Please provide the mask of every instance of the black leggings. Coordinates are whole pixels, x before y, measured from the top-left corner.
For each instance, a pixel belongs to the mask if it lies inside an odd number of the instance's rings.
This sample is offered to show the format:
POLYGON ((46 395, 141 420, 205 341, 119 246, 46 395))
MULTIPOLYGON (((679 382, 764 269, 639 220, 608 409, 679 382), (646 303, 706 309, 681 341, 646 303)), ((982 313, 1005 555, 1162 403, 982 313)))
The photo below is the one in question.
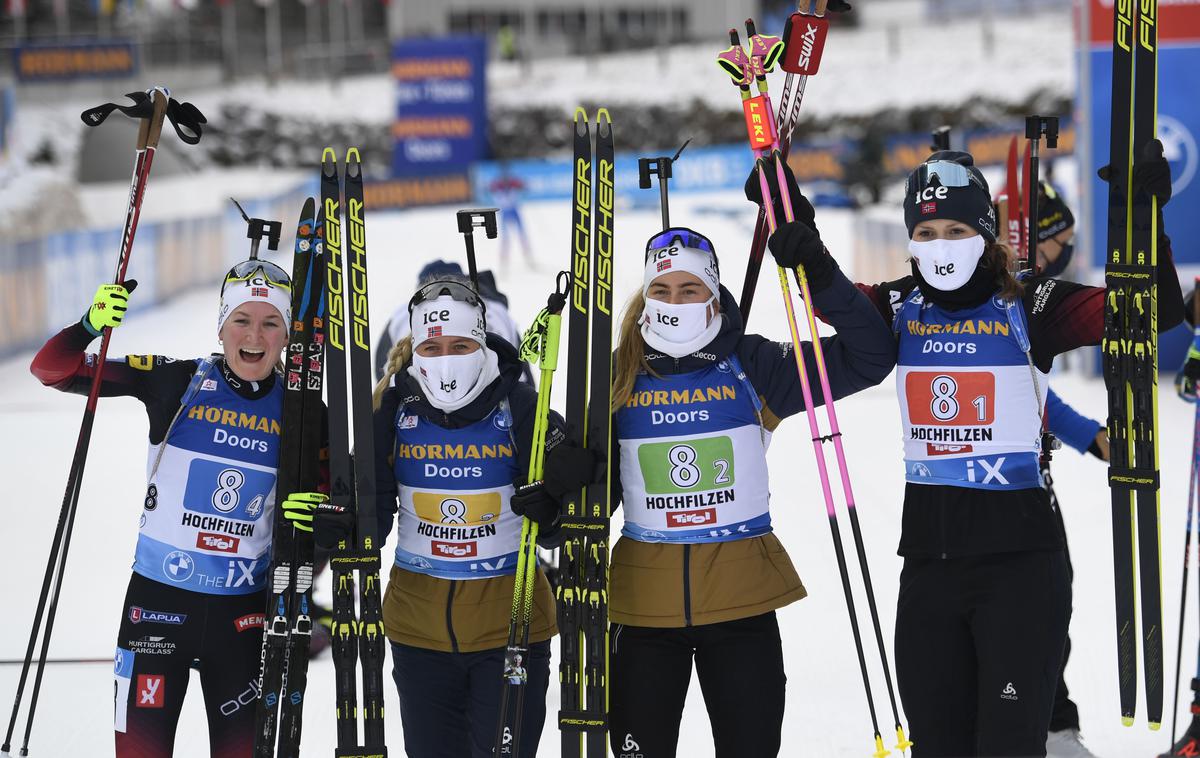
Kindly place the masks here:
POLYGON ((252 755, 264 611, 267 603, 265 591, 237 596, 204 594, 174 587, 134 574, 128 586, 115 656, 115 734, 117 758, 155 758, 173 755, 176 729, 193 665, 197 661, 208 721, 210 750, 212 757, 233 758, 252 755))
POLYGON ((900 580, 895 649, 899 690, 910 727, 914 758, 980 756, 1043 756, 1055 691, 1058 683, 1070 613, 1071 593, 1063 551, 1015 553, 956 559, 906 559, 900 580))
POLYGON ((786 683, 777 617, 773 612, 722 623, 681 628, 649 628, 613 624, 611 629, 610 714, 611 747, 615 757, 668 758, 676 755, 680 723, 690 681, 693 657, 709 716, 717 758, 770 758, 779 754, 786 683))

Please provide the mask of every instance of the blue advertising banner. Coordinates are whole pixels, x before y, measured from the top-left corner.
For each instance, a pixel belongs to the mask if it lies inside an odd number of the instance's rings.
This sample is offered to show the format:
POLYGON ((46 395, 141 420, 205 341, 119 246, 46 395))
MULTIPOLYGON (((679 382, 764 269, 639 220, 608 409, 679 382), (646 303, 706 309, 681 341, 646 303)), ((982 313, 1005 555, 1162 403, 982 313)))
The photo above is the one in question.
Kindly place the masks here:
POLYGON ((133 77, 139 72, 139 59, 136 46, 132 42, 119 40, 98 43, 22 46, 13 48, 13 61, 16 78, 23 83, 54 82, 78 79, 133 77))
POLYGON ((486 157, 487 146, 486 77, 486 43, 484 37, 458 36, 397 41, 392 49, 392 72, 396 85, 396 117, 392 127, 394 145, 392 170, 394 178, 459 174, 465 174, 472 163, 486 157))

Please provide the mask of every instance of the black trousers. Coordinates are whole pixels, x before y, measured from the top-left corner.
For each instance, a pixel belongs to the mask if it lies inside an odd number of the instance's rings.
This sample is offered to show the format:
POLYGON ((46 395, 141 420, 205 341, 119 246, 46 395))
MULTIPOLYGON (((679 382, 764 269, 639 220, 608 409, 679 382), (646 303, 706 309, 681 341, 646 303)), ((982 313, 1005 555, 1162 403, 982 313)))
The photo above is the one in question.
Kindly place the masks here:
POLYGON ((909 722, 914 758, 981 756, 1043 756, 1054 696, 1059 679, 1070 611, 1071 593, 1065 556, 1062 551, 1001 554, 957 559, 906 559, 900 580, 895 649, 899 690, 909 722))
MULTIPOLYGON (((490 758, 494 751, 502 691, 505 648, 466 653, 440 652, 392 642, 393 678, 398 689, 405 754, 411 758, 490 758)), ((531 644, 526 668, 528 677, 523 705, 519 758, 533 758, 537 753, 546 714, 546 694, 549 682, 550 644, 548 640, 531 644)), ((395 748, 391 755, 400 755, 395 748)))
MULTIPOLYGON (((1077 706, 1070 698, 1065 679, 1065 672, 1071 648, 1069 633, 1065 643, 1062 665, 1055 694, 1049 730, 1057 731, 1080 728, 1079 716, 1077 706)), ((1068 576, 1068 580, 1073 586, 1073 567, 1071 563, 1069 549, 1065 531, 1065 525, 1053 485, 1053 481, 1048 467, 1043 465, 1042 472, 1049 494, 1051 505, 1063 535, 1068 576)))
POLYGON ((693 658, 709 716, 717 758, 772 758, 779 753, 785 698, 785 678, 777 615, 773 612, 722 623, 681 628, 649 628, 613 624, 610 633, 610 735, 613 754, 619 758, 670 758, 676 755, 680 723, 690 681, 693 658))
POLYGON ((176 729, 194 664, 198 668, 207 716, 211 756, 227 758, 252 755, 266 591, 243 595, 210 595, 174 587, 134 574, 128 586, 115 656, 115 734, 117 758, 155 758, 173 755, 176 729))

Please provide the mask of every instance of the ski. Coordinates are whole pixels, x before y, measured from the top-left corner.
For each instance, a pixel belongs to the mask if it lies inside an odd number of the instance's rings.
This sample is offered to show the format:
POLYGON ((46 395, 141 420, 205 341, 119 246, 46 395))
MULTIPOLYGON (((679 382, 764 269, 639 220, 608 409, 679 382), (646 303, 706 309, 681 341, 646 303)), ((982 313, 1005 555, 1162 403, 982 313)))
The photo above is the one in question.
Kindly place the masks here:
POLYGON ((1108 391, 1110 452, 1109 484, 1111 489, 1119 690, 1122 723, 1132 725, 1136 710, 1138 628, 1137 609, 1140 588, 1141 633, 1148 720, 1151 730, 1160 726, 1163 700, 1163 680, 1158 492, 1159 486, 1157 424, 1157 199, 1133 184, 1133 163, 1155 132, 1157 71, 1157 0, 1147 0, 1137 5, 1118 3, 1114 9, 1112 97, 1106 279, 1107 294, 1102 348, 1105 379, 1108 391))
MULTIPOLYGON (((587 113, 577 108, 575 116, 571 265, 572 279, 568 338, 566 423, 576 442, 592 449, 607 460, 610 439, 611 354, 614 193, 614 145, 611 119, 606 109, 598 110, 594 155, 587 113)), ((563 757, 584 755, 607 756, 608 664, 608 544, 610 497, 606 474, 600 482, 568 497, 562 523, 565 538, 561 551, 560 585, 557 590, 561 654, 560 663, 561 709, 559 713, 563 757)))
MULTIPOLYGON (((275 510, 269 594, 259 683, 260 696, 257 710, 254 755, 259 758, 298 756, 312 621, 310 614, 313 567, 313 535, 291 526, 277 502, 275 510)), ((305 201, 297 229, 293 270, 292 329, 286 353, 279 464, 275 491, 277 499, 295 492, 314 491, 318 488, 322 417, 324 272, 314 200, 305 201)))
POLYGON ((335 149, 325 148, 322 156, 321 201, 325 222, 325 255, 327 262, 329 385, 330 505, 338 511, 355 513, 355 528, 351 539, 340 542, 330 559, 334 588, 331 650, 335 669, 336 756, 347 758, 386 758, 383 712, 383 664, 386 641, 383 631, 380 585, 380 544, 376 514, 374 445, 373 441, 370 340, 368 315, 365 222, 360 154, 355 147, 347 151, 344 196, 335 149), (359 741, 358 666, 362 667, 362 737, 359 741))

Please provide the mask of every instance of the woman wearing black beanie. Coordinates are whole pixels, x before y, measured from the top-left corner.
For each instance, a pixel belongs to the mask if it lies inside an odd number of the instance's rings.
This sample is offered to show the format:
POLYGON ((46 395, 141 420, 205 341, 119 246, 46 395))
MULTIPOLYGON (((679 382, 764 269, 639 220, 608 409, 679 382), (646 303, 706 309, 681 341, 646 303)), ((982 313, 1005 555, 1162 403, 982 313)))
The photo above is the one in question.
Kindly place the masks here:
MULTIPOLYGON (((1070 613, 1071 594, 1063 538, 1038 470, 1048 375, 1055 355, 1102 341, 1106 290, 1035 274, 1019 282, 1007 268, 1012 251, 996 238, 997 224, 987 184, 968 153, 942 150, 912 171, 905 186, 904 216, 910 239, 911 275, 879 285, 860 285, 892 327, 898 343, 897 388, 903 432, 906 482, 899 553, 904 559, 898 598, 895 644, 897 677, 916 758, 935 756, 1043 756, 1070 613)), ((1166 235, 1158 241, 1158 329, 1164 332, 1183 320, 1183 302, 1166 235)), ((1134 180, 1159 197, 1159 208, 1170 197, 1169 172, 1157 141, 1134 169, 1134 180)), ((779 232, 770 241, 772 249, 789 241, 779 232)))

